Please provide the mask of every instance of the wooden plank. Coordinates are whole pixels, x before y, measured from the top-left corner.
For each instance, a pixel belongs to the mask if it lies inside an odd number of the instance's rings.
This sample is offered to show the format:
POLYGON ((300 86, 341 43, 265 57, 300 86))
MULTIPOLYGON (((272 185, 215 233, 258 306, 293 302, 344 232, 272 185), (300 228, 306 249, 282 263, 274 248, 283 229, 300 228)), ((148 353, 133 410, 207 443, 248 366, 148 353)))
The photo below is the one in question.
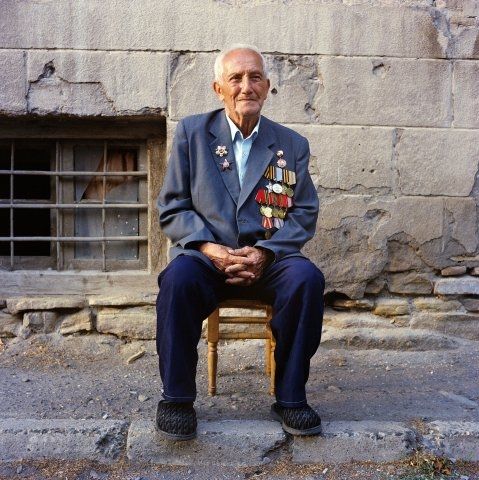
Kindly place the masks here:
POLYGON ((264 324, 269 322, 271 320, 266 317, 221 317, 220 319, 220 323, 223 324, 264 324))
POLYGON ((100 119, 90 118, 86 119, 60 118, 51 119, 41 118, 28 118, 0 119, 0 138, 5 139, 19 138, 58 139, 70 138, 101 139, 107 138, 122 139, 142 139, 156 137, 165 137, 166 121, 164 117, 157 116, 149 120, 130 117, 100 119))
POLYGON ((29 294, 40 295, 48 294, 53 295, 77 295, 100 294, 104 295, 113 294, 118 295, 120 289, 132 294, 137 293, 145 294, 150 293, 156 293, 158 289, 156 273, 143 273, 124 271, 104 273, 100 272, 84 272, 75 274, 71 272, 49 272, 41 271, 9 272, 1 271, 0 276, 0 299, 13 296, 20 296, 29 294))

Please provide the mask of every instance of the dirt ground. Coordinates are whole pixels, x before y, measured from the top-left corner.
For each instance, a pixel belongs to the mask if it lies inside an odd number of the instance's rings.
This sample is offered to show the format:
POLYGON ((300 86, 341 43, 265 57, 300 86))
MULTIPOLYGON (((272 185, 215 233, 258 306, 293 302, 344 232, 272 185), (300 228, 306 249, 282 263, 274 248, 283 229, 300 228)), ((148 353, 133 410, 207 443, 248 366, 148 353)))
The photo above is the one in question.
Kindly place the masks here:
MULTIPOLYGON (((4 418, 107 418, 131 420, 153 418, 161 387, 154 342, 137 342, 127 343, 112 336, 90 335, 65 337, 52 334, 35 336, 25 341, 11 340, 0 354, 0 409, 4 418), (147 351, 142 357, 130 364, 125 360, 143 348, 147 351)), ((313 358, 308 386, 308 400, 320 413, 324 421, 345 420, 390 420, 394 421, 429 420, 479 420, 479 342, 472 342, 468 346, 450 350, 419 351, 320 349, 313 358)), ((218 396, 207 397, 206 345, 201 341, 199 347, 199 364, 197 376, 198 394, 196 406, 200 419, 269 419, 269 407, 273 400, 268 393, 269 380, 264 373, 263 345, 261 341, 251 340, 219 344, 218 396)))
MULTIPOLYGON (((154 342, 146 341, 125 342, 113 336, 99 335, 83 335, 66 337, 50 334, 34 336, 22 341, 13 339, 5 342, 0 354, 0 410, 3 418, 69 418, 153 419, 161 388, 154 342), (128 365, 127 358, 144 349, 145 354, 128 365)), ((422 351, 319 349, 312 362, 308 393, 309 402, 319 411, 324 421, 369 419, 400 421, 413 423, 436 420, 458 420, 479 421, 479 342, 471 342, 455 349, 422 351)), ((254 468, 231 468, 151 466, 131 466, 125 459, 110 466, 86 462, 18 462, 11 464, 0 464, 0 479, 116 480, 197 479, 299 479, 430 480, 442 478, 479 480, 479 465, 452 464, 449 476, 437 475, 408 463, 298 466, 291 463, 287 445, 280 451, 271 453, 270 463, 254 468)), ((207 397, 206 345, 201 341, 199 347, 198 389, 197 410, 199 419, 269 419, 269 406, 273 400, 268 393, 269 380, 264 373, 264 349, 262 341, 221 342, 219 351, 218 396, 207 397)))

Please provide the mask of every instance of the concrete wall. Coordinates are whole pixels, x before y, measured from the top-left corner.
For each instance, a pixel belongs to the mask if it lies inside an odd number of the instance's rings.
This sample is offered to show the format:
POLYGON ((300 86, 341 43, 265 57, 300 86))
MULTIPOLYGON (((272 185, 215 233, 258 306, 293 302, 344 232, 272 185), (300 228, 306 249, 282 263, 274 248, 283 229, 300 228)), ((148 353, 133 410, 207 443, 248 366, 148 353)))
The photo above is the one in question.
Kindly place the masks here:
MULTIPOLYGON (((232 42, 254 43, 266 53, 271 75, 271 92, 263 113, 297 130, 311 140, 311 170, 322 204, 317 234, 305 250, 324 271, 330 289, 358 298, 367 293, 430 294, 444 267, 465 265, 467 274, 474 274, 479 263, 477 224, 479 138, 479 4, 474 0, 192 0, 181 2, 161 0, 130 1, 70 0, 3 0, 0 5, 0 114, 8 116, 42 115, 107 116, 167 116, 170 136, 179 117, 218 107, 210 87, 214 57, 218 50, 232 42)), ((462 267, 451 272, 465 273, 462 267)))

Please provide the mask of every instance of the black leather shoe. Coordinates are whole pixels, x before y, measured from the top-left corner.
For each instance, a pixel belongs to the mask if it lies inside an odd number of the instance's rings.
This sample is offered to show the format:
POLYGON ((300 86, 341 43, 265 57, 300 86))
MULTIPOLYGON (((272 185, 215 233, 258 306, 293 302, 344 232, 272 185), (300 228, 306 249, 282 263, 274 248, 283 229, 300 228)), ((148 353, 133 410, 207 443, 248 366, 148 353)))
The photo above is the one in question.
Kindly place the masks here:
POLYGON ((157 407, 156 418, 156 427, 157 431, 170 440, 182 441, 192 439, 196 437, 197 420, 195 410, 192 403, 185 403, 169 402, 164 400, 160 400, 157 407))
POLYGON ((283 430, 293 435, 299 436, 316 435, 321 433, 321 417, 308 405, 303 407, 295 408, 284 407, 274 403, 271 407, 271 414, 273 418, 281 423, 283 430))

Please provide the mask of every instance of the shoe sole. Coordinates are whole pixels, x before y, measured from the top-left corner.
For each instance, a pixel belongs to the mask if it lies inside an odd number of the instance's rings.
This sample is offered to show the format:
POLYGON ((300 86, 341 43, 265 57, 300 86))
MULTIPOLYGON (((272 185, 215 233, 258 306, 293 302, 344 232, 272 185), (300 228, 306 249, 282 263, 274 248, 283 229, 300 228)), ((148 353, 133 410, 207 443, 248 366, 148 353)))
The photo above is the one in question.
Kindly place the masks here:
POLYGON ((157 424, 155 424, 155 428, 157 432, 161 434, 164 437, 169 440, 178 441, 185 441, 194 439, 197 435, 196 431, 190 434, 175 434, 164 431, 159 428, 157 424))
POLYGON ((322 428, 321 424, 315 427, 307 429, 301 430, 295 429, 285 424, 283 420, 280 415, 273 410, 271 410, 271 414, 274 419, 280 422, 283 429, 286 432, 296 436, 306 436, 317 435, 322 432, 322 428))

